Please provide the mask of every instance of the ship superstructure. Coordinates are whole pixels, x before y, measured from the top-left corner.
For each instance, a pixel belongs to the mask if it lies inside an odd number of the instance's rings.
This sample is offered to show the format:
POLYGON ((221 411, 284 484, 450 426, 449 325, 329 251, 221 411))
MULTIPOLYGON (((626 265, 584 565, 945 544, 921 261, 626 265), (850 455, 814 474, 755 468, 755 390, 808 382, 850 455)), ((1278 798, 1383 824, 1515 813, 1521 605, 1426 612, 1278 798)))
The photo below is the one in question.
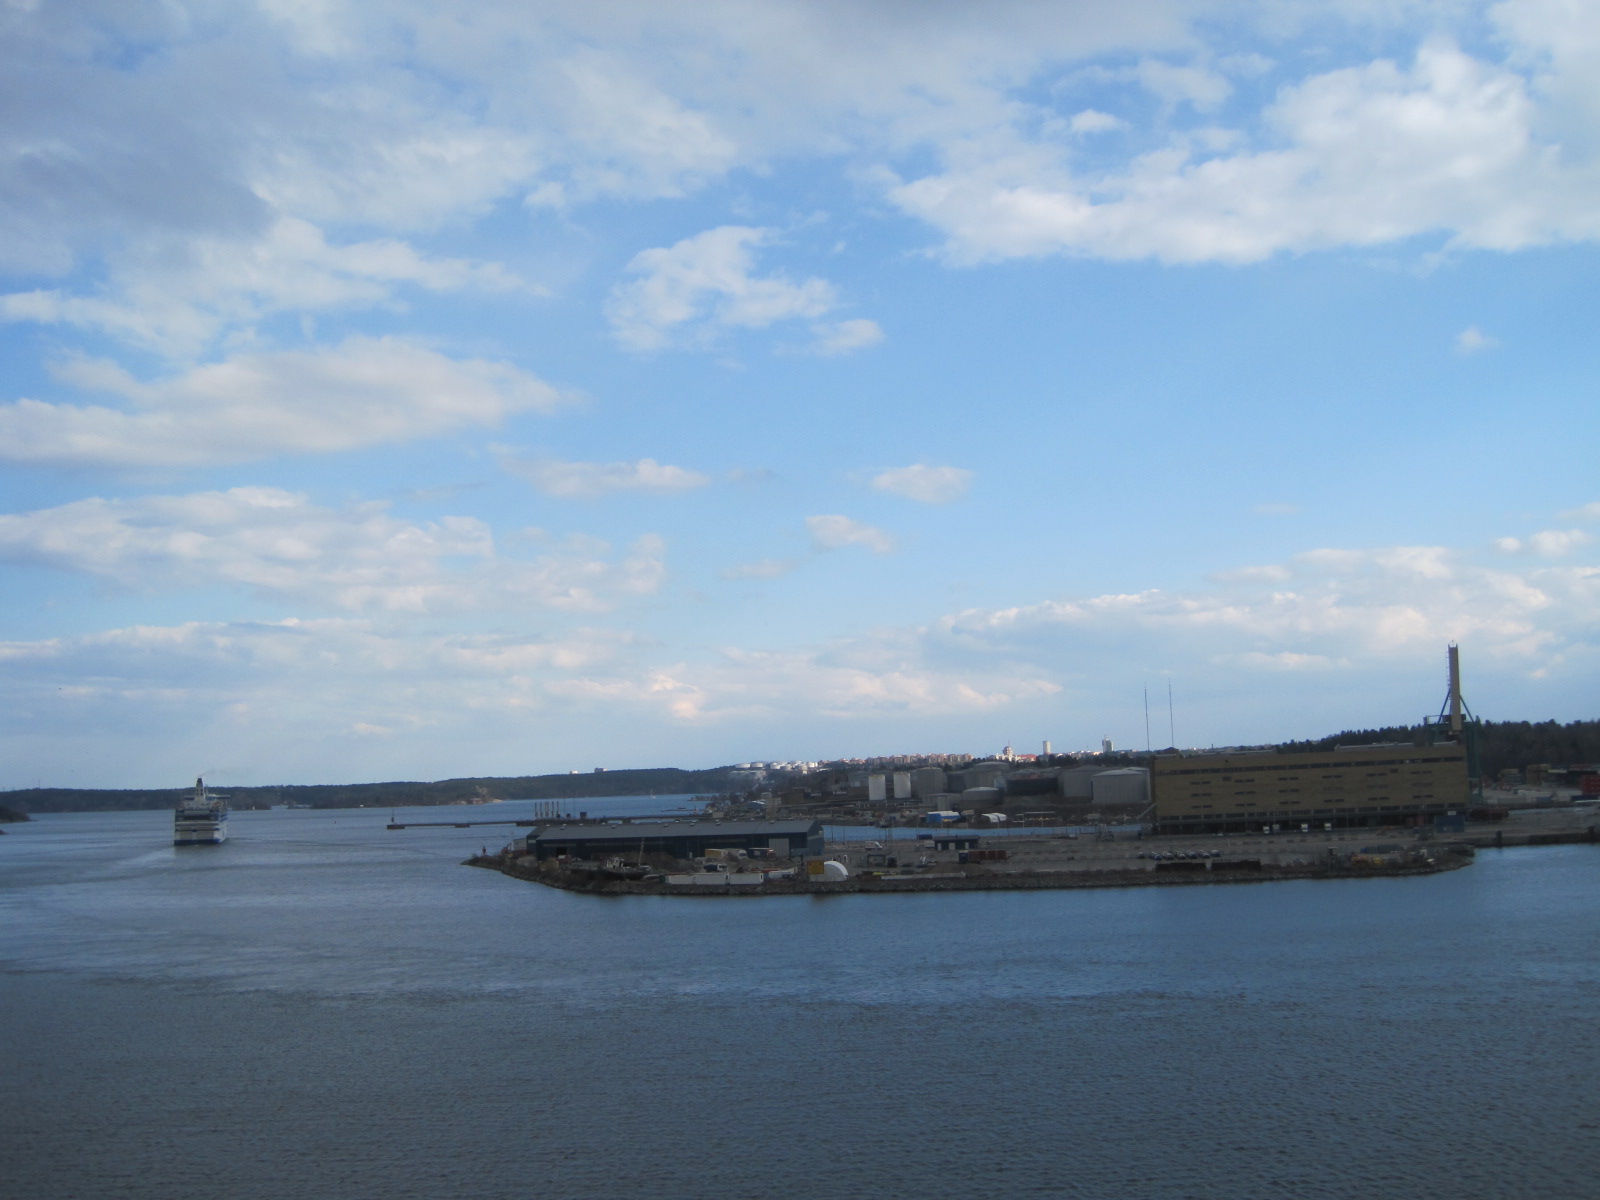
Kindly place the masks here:
POLYGON ((193 795, 179 802, 175 811, 174 842, 175 846, 219 844, 227 839, 228 809, 225 797, 211 793, 206 789, 202 778, 197 778, 193 795))

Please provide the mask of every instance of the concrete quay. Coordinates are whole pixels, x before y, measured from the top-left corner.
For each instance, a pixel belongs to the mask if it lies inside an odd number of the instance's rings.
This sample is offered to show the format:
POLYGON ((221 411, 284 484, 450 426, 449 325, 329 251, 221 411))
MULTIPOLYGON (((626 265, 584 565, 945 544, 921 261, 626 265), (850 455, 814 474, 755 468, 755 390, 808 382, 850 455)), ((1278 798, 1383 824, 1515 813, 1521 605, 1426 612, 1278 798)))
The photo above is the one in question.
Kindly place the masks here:
POLYGON ((514 878, 592 894, 693 896, 826 894, 1166 886, 1432 874, 1469 865, 1476 849, 1576 843, 1600 844, 1600 811, 1569 807, 1513 811, 1503 822, 1471 822, 1464 833, 1436 834, 1432 829, 1398 826, 1294 832, 1153 837, 1125 829, 1103 838, 1092 833, 988 836, 974 830, 982 851, 1006 851, 1003 860, 986 853, 981 862, 954 850, 934 851, 928 841, 863 839, 829 842, 824 856, 846 864, 852 874, 847 880, 820 882, 804 876, 746 887, 668 886, 663 881, 608 878, 596 871, 574 871, 506 853, 470 858, 467 864, 499 870, 514 878))
MULTIPOLYGON (((1388 877, 1431 874, 1467 866, 1472 860, 1472 848, 1456 844, 1412 849, 1363 862, 1324 853, 1320 859, 1301 854, 1274 857, 1125 859, 1091 855, 1082 858, 1035 849, 1004 861, 958 862, 954 853, 942 852, 921 869, 879 869, 869 865, 854 867, 849 879, 824 881, 804 874, 740 886, 670 886, 660 874, 643 879, 617 878, 595 870, 570 870, 553 861, 539 862, 527 856, 497 855, 475 856, 464 864, 498 870, 512 877, 565 890, 601 895, 740 896, 871 894, 924 892, 1043 890, 1247 883, 1315 879, 1388 877)), ((848 851, 829 853, 837 862, 849 856, 848 851)))

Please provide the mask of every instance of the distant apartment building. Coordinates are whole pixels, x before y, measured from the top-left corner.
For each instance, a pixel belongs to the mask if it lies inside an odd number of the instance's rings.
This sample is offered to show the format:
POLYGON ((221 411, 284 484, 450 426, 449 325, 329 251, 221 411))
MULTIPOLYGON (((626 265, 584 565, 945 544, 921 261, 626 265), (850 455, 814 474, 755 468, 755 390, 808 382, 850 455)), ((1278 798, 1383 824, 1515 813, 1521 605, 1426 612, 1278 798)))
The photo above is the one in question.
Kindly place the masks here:
POLYGON ((1470 799, 1465 752, 1458 744, 1420 746, 1391 744, 1340 748, 1329 751, 1281 753, 1273 751, 1169 754, 1154 758, 1151 777, 1157 833, 1245 832, 1276 824, 1294 829, 1303 824, 1340 827, 1417 823, 1464 809, 1470 799))

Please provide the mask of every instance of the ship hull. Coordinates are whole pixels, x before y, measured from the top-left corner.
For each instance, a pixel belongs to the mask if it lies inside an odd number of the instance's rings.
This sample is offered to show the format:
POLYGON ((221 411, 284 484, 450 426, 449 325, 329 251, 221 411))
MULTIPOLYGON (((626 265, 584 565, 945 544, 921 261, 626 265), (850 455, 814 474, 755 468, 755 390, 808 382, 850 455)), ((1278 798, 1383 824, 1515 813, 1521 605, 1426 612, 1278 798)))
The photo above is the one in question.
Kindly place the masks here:
POLYGON ((174 846, 214 845, 223 843, 228 838, 225 829, 213 832, 203 833, 179 833, 175 835, 174 846))

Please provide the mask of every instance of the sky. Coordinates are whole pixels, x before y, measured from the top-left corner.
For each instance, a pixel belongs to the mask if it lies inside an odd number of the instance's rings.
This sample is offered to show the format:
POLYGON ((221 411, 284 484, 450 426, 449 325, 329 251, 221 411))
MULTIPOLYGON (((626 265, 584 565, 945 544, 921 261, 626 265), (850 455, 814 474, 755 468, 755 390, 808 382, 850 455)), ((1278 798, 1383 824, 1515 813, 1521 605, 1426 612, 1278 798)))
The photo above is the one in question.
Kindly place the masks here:
POLYGON ((1251 744, 1420 720, 1443 702, 1447 642, 1460 643, 1467 705, 1487 720, 1595 719, 1600 675, 1600 8, 1583 0, 1430 1, 706 0, 687 6, 620 0, 0 0, 0 787, 147 787, 417 779, 937 752, 1251 744))

